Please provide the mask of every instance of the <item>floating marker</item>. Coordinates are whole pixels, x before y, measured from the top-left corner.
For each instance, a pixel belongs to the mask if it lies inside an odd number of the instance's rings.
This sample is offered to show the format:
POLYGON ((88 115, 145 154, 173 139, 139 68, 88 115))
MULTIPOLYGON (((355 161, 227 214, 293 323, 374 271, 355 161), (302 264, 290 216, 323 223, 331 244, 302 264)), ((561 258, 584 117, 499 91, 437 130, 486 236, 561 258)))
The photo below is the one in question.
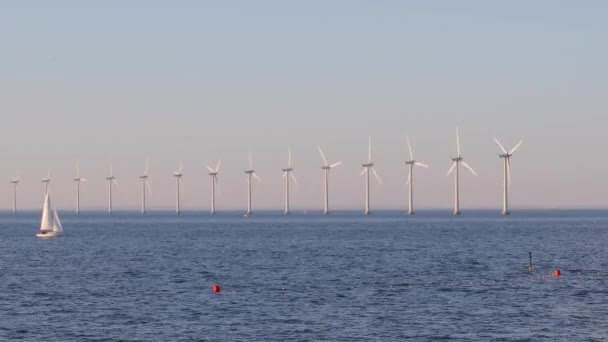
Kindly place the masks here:
POLYGON ((528 269, 530 273, 533 269, 532 262, 532 254, 533 253, 529 252, 529 267, 528 269))
POLYGON ((561 275, 561 273, 560 269, 556 269, 555 271, 554 269, 554 276, 557 277, 561 275))
POLYGON ((213 285, 212 287, 212 291, 215 293, 219 293, 221 290, 220 286, 216 284, 217 285, 213 285))

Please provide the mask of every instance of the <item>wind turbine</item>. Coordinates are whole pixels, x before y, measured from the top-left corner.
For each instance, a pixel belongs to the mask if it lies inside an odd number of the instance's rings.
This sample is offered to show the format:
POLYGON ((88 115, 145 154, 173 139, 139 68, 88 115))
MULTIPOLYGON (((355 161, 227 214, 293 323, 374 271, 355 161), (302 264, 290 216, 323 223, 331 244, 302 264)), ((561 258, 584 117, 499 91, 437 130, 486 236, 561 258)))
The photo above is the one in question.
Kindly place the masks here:
POLYGON ((370 207, 370 170, 372 171, 379 184, 383 184, 379 176, 373 167, 374 163, 372 162, 371 149, 371 137, 369 137, 368 152, 368 162, 362 164, 363 170, 360 175, 366 174, 366 193, 365 206, 365 210, 364 214, 367 215, 371 214, 370 207))
POLYGON ((181 161, 178 170, 173 172, 173 176, 176 178, 176 213, 180 215, 180 196, 181 180, 183 176, 183 161, 181 161))
POLYGON ((147 158, 146 161, 144 173, 143 175, 138 177, 142 180, 142 206, 141 210, 142 214, 146 214, 146 187, 151 197, 152 193, 151 188, 149 182, 148 169, 149 171, 149 158, 147 158))
POLYGON ((248 193, 247 210, 244 216, 247 217, 251 216, 252 212, 252 205, 251 207, 252 199, 252 176, 256 178, 260 183, 261 181, 262 180, 258 177, 253 168, 251 153, 249 152, 248 158, 249 160, 249 169, 244 171, 244 172, 247 176, 248 186, 248 193))
POLYGON ((324 213, 325 215, 329 214, 329 196, 328 191, 329 185, 328 187, 329 172, 331 169, 342 164, 342 161, 336 162, 330 165, 324 154, 320 146, 318 146, 318 149, 321 156, 324 162, 324 166, 321 167, 324 173, 324 213))
POLYGON ((80 184, 82 181, 86 181, 86 179, 81 178, 80 173, 79 167, 78 163, 75 163, 76 175, 76 176, 73 180, 75 181, 77 185, 76 200, 76 214, 80 214, 80 184))
POLYGON ((289 191, 290 179, 291 178, 296 186, 298 184, 296 179, 292 172, 294 170, 291 164, 291 149, 289 145, 288 150, 288 167, 283 169, 282 168, 283 173, 283 177, 285 180, 285 205, 284 214, 289 216, 290 212, 290 195, 289 191))
POLYGON ((117 187, 118 185, 118 181, 117 183, 116 178, 113 174, 113 166, 111 160, 110 163, 110 176, 106 177, 106 179, 108 182, 108 213, 112 215, 112 189, 114 183, 117 187))
POLYGON ((213 215, 216 213, 215 207, 215 203, 216 199, 215 200, 216 191, 217 177, 219 173, 219 168, 221 164, 221 160, 217 162, 215 169, 211 168, 210 166, 206 166, 209 171, 209 175, 211 176, 211 205, 210 214, 213 215))
POLYGON ((498 157, 503 159, 504 163, 504 172, 503 187, 504 185, 502 215, 509 215, 510 213, 508 210, 508 187, 511 182, 510 177, 510 158, 514 152, 518 149, 523 142, 521 139, 518 144, 509 151, 506 150, 496 137, 492 137, 503 153, 498 155, 498 157))
POLYGON ((47 175, 47 176, 42 179, 42 182, 45 183, 45 195, 48 194, 48 190, 50 181, 51 181, 50 176, 50 170, 49 168, 47 175))
POLYGON ((459 132, 457 126, 456 131, 457 156, 450 159, 453 163, 449 170, 447 173, 448 176, 455 168, 455 200, 453 214, 456 215, 460 215, 459 190, 459 165, 461 164, 469 170, 473 175, 477 176, 477 174, 472 167, 467 164, 463 159, 461 155, 460 149, 459 132))
POLYGON ((409 172, 407 184, 409 185, 409 196, 408 215, 414 215, 413 198, 413 172, 414 166, 420 166, 428 169, 428 166, 414 159, 412 148, 410 142, 409 136, 406 136, 410 157, 410 159, 404 162, 409 168, 409 172))
POLYGON ((17 212, 17 188, 18 184, 20 181, 19 171, 17 171, 17 175, 13 178, 11 179, 10 183, 12 183, 14 188, 13 209, 13 214, 16 214, 17 212))

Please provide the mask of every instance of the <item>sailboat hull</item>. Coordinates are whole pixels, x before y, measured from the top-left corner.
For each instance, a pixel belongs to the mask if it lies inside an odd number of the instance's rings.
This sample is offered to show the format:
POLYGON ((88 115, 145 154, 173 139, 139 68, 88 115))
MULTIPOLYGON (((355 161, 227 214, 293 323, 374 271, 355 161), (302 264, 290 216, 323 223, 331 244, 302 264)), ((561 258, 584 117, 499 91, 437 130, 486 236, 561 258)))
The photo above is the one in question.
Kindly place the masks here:
POLYGON ((62 235, 62 233, 60 232, 48 231, 50 232, 40 232, 36 234, 36 237, 45 239, 57 237, 62 235))

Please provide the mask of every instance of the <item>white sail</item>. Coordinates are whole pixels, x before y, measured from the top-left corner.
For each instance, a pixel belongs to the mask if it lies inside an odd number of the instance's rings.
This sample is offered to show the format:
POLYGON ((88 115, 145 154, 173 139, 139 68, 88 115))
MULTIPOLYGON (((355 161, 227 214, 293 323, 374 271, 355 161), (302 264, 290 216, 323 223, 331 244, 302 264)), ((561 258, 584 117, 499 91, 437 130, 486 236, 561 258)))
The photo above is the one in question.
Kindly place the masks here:
POLYGON ((49 231, 53 229, 54 225, 54 220, 53 213, 51 210, 52 207, 51 204, 50 194, 48 192, 45 197, 45 201, 44 203, 41 221, 40 230, 43 231, 49 231))
POLYGON ((53 209, 53 231, 57 233, 61 233, 63 229, 62 230, 62 225, 60 220, 56 209, 53 209))

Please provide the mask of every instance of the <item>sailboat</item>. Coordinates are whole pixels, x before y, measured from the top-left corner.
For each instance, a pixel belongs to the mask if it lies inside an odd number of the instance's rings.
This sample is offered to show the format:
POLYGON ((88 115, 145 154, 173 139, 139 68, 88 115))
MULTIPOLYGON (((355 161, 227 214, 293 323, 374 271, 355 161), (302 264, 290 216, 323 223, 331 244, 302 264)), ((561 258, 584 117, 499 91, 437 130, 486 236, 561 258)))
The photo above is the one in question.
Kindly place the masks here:
POLYGON ((37 237, 44 238, 51 238, 56 237, 62 235, 63 229, 56 209, 52 207, 51 202, 50 193, 47 192, 45 199, 42 215, 40 229, 39 233, 36 234, 37 237))

